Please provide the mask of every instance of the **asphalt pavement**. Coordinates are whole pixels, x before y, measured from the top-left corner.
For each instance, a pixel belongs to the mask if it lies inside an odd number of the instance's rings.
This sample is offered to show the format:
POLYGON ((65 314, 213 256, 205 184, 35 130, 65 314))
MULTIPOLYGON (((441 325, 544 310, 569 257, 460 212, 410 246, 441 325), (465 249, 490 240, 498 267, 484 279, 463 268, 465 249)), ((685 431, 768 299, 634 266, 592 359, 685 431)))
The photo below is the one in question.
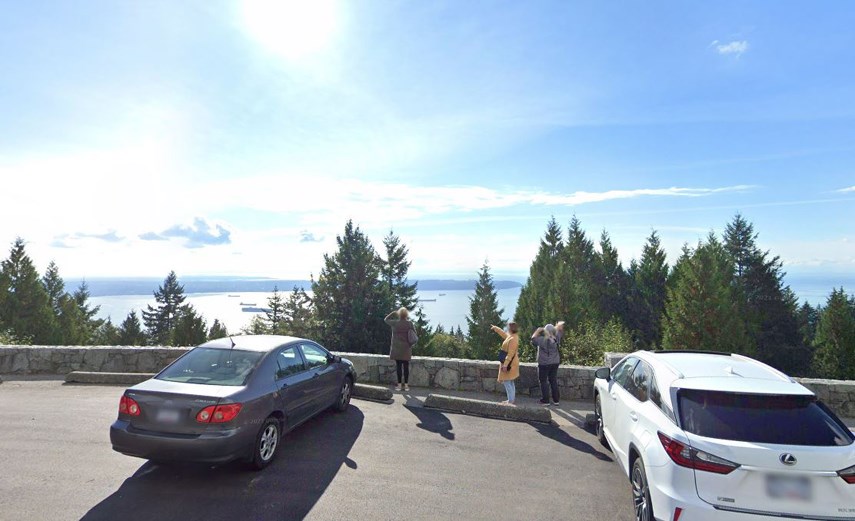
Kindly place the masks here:
POLYGON ((611 457, 590 433, 579 427, 586 411, 567 403, 552 414, 558 425, 519 423, 446 413, 420 407, 426 390, 395 394, 393 404, 356 400, 344 414, 323 413, 284 437, 276 462, 261 472, 249 472, 237 463, 216 467, 190 465, 160 466, 111 451, 108 429, 115 417, 123 387, 71 385, 53 379, 25 380, 12 379, 0 384, 0 521, 39 520, 184 520, 240 519, 257 521, 358 519, 363 520, 590 520, 632 520, 630 487, 611 457))

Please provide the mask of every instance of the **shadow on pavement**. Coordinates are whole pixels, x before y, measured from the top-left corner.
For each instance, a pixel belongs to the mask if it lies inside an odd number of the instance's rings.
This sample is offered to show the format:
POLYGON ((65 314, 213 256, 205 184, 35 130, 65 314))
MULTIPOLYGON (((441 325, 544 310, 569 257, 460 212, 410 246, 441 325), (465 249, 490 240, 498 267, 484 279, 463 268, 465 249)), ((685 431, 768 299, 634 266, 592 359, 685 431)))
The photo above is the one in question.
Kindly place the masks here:
POLYGON ((566 446, 578 451, 589 454, 602 461, 613 462, 612 458, 596 449, 584 441, 574 438, 568 433, 555 424, 541 424, 531 423, 532 426, 542 435, 566 446))
POLYGON ((449 418, 444 414, 438 411, 427 409, 420 406, 408 405, 403 406, 416 416, 421 421, 416 426, 429 432, 436 433, 449 440, 455 440, 455 435, 452 431, 453 427, 449 418))
POLYGON ((322 496, 343 465, 355 470, 358 464, 347 456, 363 429, 364 414, 352 404, 344 414, 324 412, 283 437, 275 461, 264 470, 255 473, 238 462, 217 467, 184 464, 164 466, 146 462, 110 496, 94 507, 83 517, 82 521, 121 520, 175 520, 250 519, 254 521, 278 521, 304 518, 322 496))

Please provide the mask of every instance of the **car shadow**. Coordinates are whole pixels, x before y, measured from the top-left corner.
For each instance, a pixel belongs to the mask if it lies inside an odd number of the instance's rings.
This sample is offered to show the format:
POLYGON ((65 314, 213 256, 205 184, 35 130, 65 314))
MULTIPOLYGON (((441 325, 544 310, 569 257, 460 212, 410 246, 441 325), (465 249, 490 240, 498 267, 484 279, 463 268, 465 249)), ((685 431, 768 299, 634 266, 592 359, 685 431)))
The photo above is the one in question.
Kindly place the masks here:
POLYGON ((347 456, 363 429, 364 415, 356 406, 351 405, 344 414, 322 413, 283 437, 275 461, 262 471, 254 472, 247 470, 245 465, 238 462, 215 467, 186 464, 162 465, 146 462, 111 495, 94 507, 83 517, 82 521, 178 519, 185 521, 220 519, 251 519, 255 521, 275 521, 303 519, 322 496, 343 465, 355 470, 359 465, 347 456))
POLYGON ((416 426, 429 432, 438 434, 444 438, 450 440, 455 440, 455 435, 452 431, 453 427, 449 418, 444 414, 435 410, 426 409, 421 406, 409 405, 403 406, 417 417, 420 422, 416 426))
POLYGON ((557 425, 552 424, 530 423, 540 434, 561 444, 581 452, 589 454, 598 459, 598 460, 612 462, 612 458, 583 441, 573 437, 568 433, 557 425))

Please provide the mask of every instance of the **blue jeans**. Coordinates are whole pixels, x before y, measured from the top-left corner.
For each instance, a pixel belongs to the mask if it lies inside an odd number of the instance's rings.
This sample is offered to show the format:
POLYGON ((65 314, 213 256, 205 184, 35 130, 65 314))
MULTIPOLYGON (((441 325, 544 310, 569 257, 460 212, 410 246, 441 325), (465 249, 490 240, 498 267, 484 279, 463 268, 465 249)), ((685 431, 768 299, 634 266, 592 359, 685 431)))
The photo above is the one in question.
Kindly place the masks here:
POLYGON ((507 380, 502 382, 505 388, 509 402, 515 402, 515 382, 512 380, 507 380))

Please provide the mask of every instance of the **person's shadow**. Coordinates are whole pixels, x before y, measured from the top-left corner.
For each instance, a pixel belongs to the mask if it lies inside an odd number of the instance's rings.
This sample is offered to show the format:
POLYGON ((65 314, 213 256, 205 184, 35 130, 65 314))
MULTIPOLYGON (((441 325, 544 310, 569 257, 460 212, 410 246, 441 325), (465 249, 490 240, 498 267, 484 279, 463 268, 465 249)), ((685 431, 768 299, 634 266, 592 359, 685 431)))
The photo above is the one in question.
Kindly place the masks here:
POLYGON ((420 406, 410 405, 405 405, 405 408, 415 415, 421 421, 416 426, 429 432, 436 433, 449 440, 455 440, 455 435, 452 431, 453 427, 449 418, 444 414, 438 411, 424 408, 420 406))
POLYGON ((599 451, 584 441, 574 438, 568 433, 555 424, 530 423, 541 435, 542 435, 575 450, 589 454, 602 461, 613 461, 611 457, 599 451))
POLYGON ((275 461, 262 471, 252 472, 239 462, 211 468, 204 465, 178 464, 165 466, 146 462, 111 495, 95 506, 83 517, 82 521, 119 520, 126 521, 173 520, 251 519, 255 521, 303 519, 322 496, 343 465, 355 470, 358 464, 347 456, 363 428, 364 414, 351 404, 344 414, 323 413, 282 437, 275 461))

